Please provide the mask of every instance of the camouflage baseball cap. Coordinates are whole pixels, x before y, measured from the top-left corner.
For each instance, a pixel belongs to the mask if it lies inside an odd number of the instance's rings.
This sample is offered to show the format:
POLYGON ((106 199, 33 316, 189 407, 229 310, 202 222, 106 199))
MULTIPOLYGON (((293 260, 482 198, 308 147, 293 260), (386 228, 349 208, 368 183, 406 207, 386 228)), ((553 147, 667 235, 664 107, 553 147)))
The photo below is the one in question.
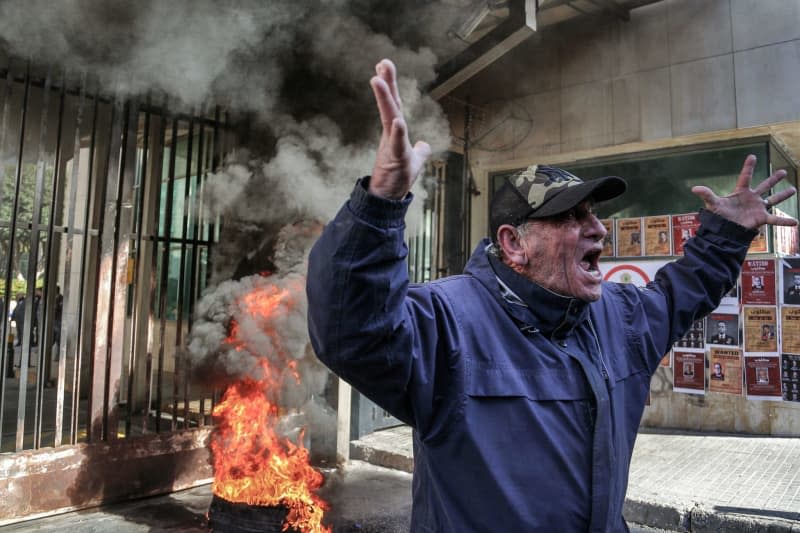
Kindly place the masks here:
POLYGON ((585 182, 572 174, 562 169, 543 165, 533 165, 508 177, 503 185, 493 196, 490 209, 490 223, 492 234, 492 240, 496 240, 499 227, 504 224, 518 225, 526 219, 534 219, 552 217, 568 211, 585 200, 590 198, 598 202, 612 199, 624 193, 627 186, 623 179, 615 176, 603 177, 585 182))

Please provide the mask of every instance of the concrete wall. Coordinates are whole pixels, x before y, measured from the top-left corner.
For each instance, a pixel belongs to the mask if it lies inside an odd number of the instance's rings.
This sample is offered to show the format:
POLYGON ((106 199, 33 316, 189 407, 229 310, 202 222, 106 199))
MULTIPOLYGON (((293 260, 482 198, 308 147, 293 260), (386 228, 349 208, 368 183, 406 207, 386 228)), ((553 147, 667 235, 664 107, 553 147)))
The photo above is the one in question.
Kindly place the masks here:
MULTIPOLYGON (((442 100, 455 136, 463 135, 464 100, 475 106, 473 119, 483 132, 493 130, 479 142, 486 150, 475 149, 470 154, 479 188, 485 192, 487 170, 544 162, 577 160, 581 151, 800 120, 800 0, 666 0, 631 11, 631 21, 597 19, 544 30, 523 43, 442 100)), ((473 207, 473 242, 477 242, 486 230, 487 193, 476 198, 473 207)))
MULTIPOLYGON (((473 200, 472 241, 474 246, 487 232, 488 172, 544 162, 560 163, 767 134, 786 148, 796 165, 800 158, 800 0, 666 0, 632 11, 630 22, 594 19, 540 32, 442 100, 455 136, 463 135, 465 101, 472 105, 476 134, 486 133, 470 153, 473 172, 482 194, 473 200)), ((652 405, 646 409, 644 424, 655 426, 779 435, 800 435, 800 404, 765 401, 760 402, 710 393, 704 399, 671 392, 671 374, 660 368, 653 382, 652 405)))

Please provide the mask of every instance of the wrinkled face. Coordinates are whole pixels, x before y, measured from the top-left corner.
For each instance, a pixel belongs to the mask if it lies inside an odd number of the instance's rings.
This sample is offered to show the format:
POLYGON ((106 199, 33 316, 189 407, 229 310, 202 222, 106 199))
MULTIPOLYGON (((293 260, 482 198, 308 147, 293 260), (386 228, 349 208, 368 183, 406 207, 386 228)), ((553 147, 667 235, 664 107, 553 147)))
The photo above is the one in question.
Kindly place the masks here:
POLYGON ((718 325, 718 332, 721 336, 726 334, 726 324, 723 322, 719 322, 718 325))
POLYGON ((607 232, 593 211, 591 202, 585 201, 566 213, 553 218, 529 220, 522 241, 522 245, 525 251, 526 262, 519 270, 521 274, 542 286, 560 295, 574 297, 587 302, 599 300, 601 293, 602 275, 599 268, 599 259, 603 248, 602 242, 607 232))

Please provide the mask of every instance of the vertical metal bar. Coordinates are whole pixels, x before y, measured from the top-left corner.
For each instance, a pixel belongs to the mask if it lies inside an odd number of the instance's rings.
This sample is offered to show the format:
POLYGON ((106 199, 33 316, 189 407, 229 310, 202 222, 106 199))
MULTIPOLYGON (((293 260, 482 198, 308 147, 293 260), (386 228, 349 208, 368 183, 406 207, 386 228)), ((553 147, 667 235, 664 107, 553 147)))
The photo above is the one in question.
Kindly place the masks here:
MULTIPOLYGON (((83 121, 83 114, 86 97, 86 76, 84 72, 81 77, 73 143, 72 165, 72 175, 70 185, 70 194, 66 227, 66 244, 64 254, 64 267, 65 271, 63 293, 61 325, 61 341, 59 345, 59 357, 56 416, 56 432, 54 446, 60 446, 62 441, 63 427, 63 417, 67 354, 75 353, 71 350, 75 345, 75 338, 73 332, 73 313, 67 311, 73 308, 70 304, 74 298, 71 288, 73 247, 74 243, 76 207, 81 147, 81 128, 83 121)), ((73 410, 71 414, 71 420, 77 419, 77 412, 73 410)), ((73 400, 79 392, 73 388, 71 392, 73 400)), ((70 422, 70 426, 74 432, 74 423, 70 422)))
MULTIPOLYGON (((170 157, 169 161, 164 226, 164 233, 160 276, 159 309, 160 326, 159 333, 158 376, 156 393, 157 397, 158 420, 160 416, 162 397, 162 390, 165 352, 164 354, 166 331, 166 306, 167 302, 169 261, 171 236, 172 202, 174 190, 174 184, 178 119, 173 117, 170 157)), ((171 430, 175 431, 175 421, 174 416, 171 421, 171 430)))
MULTIPOLYGON (((219 106, 215 106, 213 135, 212 137, 211 170, 216 171, 221 163, 222 159, 222 143, 220 139, 220 122, 221 110, 219 106)), ((215 239, 215 220, 208 220, 208 241, 212 243, 215 239)), ((218 391, 215 390, 212 396, 210 409, 213 411, 218 398, 218 391)), ((211 264, 212 259, 211 252, 211 245, 206 250, 205 256, 206 264, 211 264)), ((211 272, 211 268, 207 268, 205 284, 208 284, 211 272)))
MULTIPOLYGON (((217 171, 223 160, 223 145, 221 129, 221 111, 219 107, 217 107, 215 113, 215 118, 212 144, 213 144, 211 171, 217 171)), ((214 241, 218 230, 216 220, 209 220, 208 239, 210 241, 214 241)), ((210 262, 211 258, 211 251, 209 248, 207 260, 210 262)), ((210 275, 210 269, 207 274, 210 275)))
MULTIPOLYGON (((122 375, 122 359, 125 336, 125 311, 127 300, 127 283, 128 261, 130 255, 131 209, 133 205, 133 187, 131 154, 135 155, 135 150, 131 150, 130 143, 136 143, 136 134, 135 117, 138 112, 138 104, 134 101, 129 101, 123 108, 121 131, 112 128, 112 162, 108 170, 109 181, 116 180, 116 185, 113 189, 115 197, 106 196, 106 204, 110 210, 113 203, 114 219, 113 229, 107 230, 110 219, 105 219, 103 248, 108 250, 112 258, 111 293, 108 326, 108 343, 106 353, 106 416, 107 440, 117 439, 119 411, 120 379, 122 375)), ((106 190, 112 192, 111 182, 106 190)))
POLYGON ((443 226, 445 219, 445 199, 446 177, 447 161, 437 168, 436 204, 437 220, 436 226, 435 257, 435 278, 438 279, 443 274, 447 272, 444 266, 444 230, 443 226))
MULTIPOLYGON (((166 114, 167 100, 165 99, 160 120, 157 142, 153 145, 153 150, 157 150, 157 155, 153 159, 148 187, 151 187, 152 206, 151 219, 153 225, 152 234, 152 250, 149 277, 150 284, 149 291, 150 297, 148 303, 149 314, 148 319, 147 344, 148 348, 147 354, 149 367, 147 389, 146 393, 148 406, 152 405, 153 388, 153 380, 152 376, 153 366, 152 361, 153 357, 154 315, 152 304, 157 286, 158 244, 159 219, 160 213, 161 184, 163 168, 164 147, 165 143, 167 118, 166 114)), ((160 393, 156 393, 155 428, 156 433, 160 431, 161 416, 160 393)), ((156 375, 156 383, 160 386, 161 381, 160 376, 156 375)), ((160 373, 160 366, 155 371, 160 373)))
POLYGON ((40 396, 37 400, 38 405, 37 416, 38 421, 37 432, 40 436, 37 448, 41 446, 41 438, 44 400, 43 395, 44 387, 49 385, 51 378, 52 345, 54 328, 53 326, 57 292, 52 289, 56 286, 56 276, 58 272, 58 264, 53 262, 59 247, 55 237, 55 220, 57 207, 61 202, 62 177, 60 169, 64 112, 66 93, 66 73, 62 73, 56 133, 56 141, 54 159, 46 242, 47 251, 45 263, 46 270, 43 300, 40 304, 44 309, 40 326, 44 331, 40 338, 40 353, 39 380, 40 386, 36 389, 40 396))
POLYGON ((138 101, 130 101, 124 121, 119 173, 120 177, 116 231, 116 271, 112 304, 112 319, 110 331, 110 362, 109 383, 111 387, 109 397, 109 404, 112 408, 109 414, 109 423, 114 429, 113 435, 117 433, 120 398, 120 388, 125 341, 125 323, 128 293, 128 273, 134 227, 133 210, 135 201, 134 178, 136 157, 138 106, 138 101))
POLYGON ((464 125, 462 179, 461 183, 460 200, 461 246, 459 260, 459 265, 461 269, 465 266, 469 251, 469 215, 470 193, 470 171, 469 152, 471 147, 470 142, 470 131, 472 115, 469 103, 469 99, 466 101, 464 111, 465 120, 464 125))
POLYGON ((431 233, 429 225, 430 219, 430 211, 429 204, 426 200, 426 206, 423 210, 423 230, 422 253, 422 282, 429 281, 429 269, 430 263, 428 254, 429 252, 431 233))
POLYGON ((112 318, 112 304, 115 270, 115 262, 116 229, 118 213, 118 200, 120 176, 119 167, 119 153, 121 141, 121 121, 124 114, 123 104, 116 99, 111 109, 110 145, 106 156, 105 177, 102 197, 103 212, 99 220, 100 248, 97 263, 98 270, 95 299, 95 315, 91 398, 89 410, 90 414, 91 440, 112 440, 117 435, 109 426, 110 373, 111 369, 110 350, 110 325, 112 318))
MULTIPOLYGON (((3 101, 2 119, 0 119, 0 161, 5 161, 9 108, 11 105, 13 80, 10 74, 10 69, 6 69, 4 79, 5 93, 3 101)), ((4 375, 6 371, 6 361, 8 332, 9 320, 4 320, 0 326, 0 334, 3 341, 2 353, 0 355, 1 368, 4 375)), ((10 285, 6 285, 3 292, 3 305, 1 311, 5 317, 9 317, 9 308, 11 299, 13 296, 10 285)), ((0 165, 0 205, 4 202, 5 179, 5 172, 2 165, 0 165)), ((2 406, 2 398, 4 395, 4 387, 5 385, 4 380, 0 384, 0 407, 2 406)), ((0 427, 2 427, 2 409, 0 408, 0 427)))
MULTIPOLYGON (((140 168, 140 172, 136 175, 134 187, 137 193, 137 204, 134 225, 136 236, 134 244, 134 259, 137 270, 142 267, 143 263, 142 259, 143 253, 142 247, 144 226, 145 182, 149 153, 150 115, 150 100, 148 96, 142 135, 143 144, 140 168)), ((129 358, 128 394, 127 398, 128 408, 128 415, 126 419, 126 435, 130 434, 132 427, 132 416, 134 408, 134 388, 136 384, 136 370, 138 362, 139 334, 141 328, 139 324, 140 316, 147 316, 139 306, 139 295, 142 291, 138 282, 134 281, 134 294, 131 321, 133 325, 133 333, 129 358)), ((146 427, 146 411, 144 421, 146 427)), ((137 120, 137 133, 138 131, 138 118, 137 120)), ((145 375, 149 378, 149 373, 145 375)))
MULTIPOLYGON (((0 328, 0 332, 2 340, 2 354, 0 354, 0 371, 3 377, 0 381, 0 449, 2 449, 2 431, 4 420, 6 388, 6 378, 13 378, 13 368, 14 360, 13 344, 9 344, 10 323, 8 319, 10 302, 12 297, 10 279, 7 271, 3 278, 5 282, 2 311, 4 319, 0 328), (9 354, 9 345, 12 349, 9 354)), ((10 74, 10 68, 5 71, 5 97, 3 105, 2 118, 0 125, 0 161, 5 161, 9 108, 11 104, 13 79, 10 74)), ((5 169, 0 164, 0 205, 3 201, 3 194, 5 187, 5 169)), ((7 265, 13 256, 13 249, 10 245, 8 251, 9 257, 6 261, 7 265)), ((12 219, 15 218, 12 212, 12 219)))
MULTIPOLYGON (((15 186, 9 244, 9 256, 7 260, 6 279, 6 284, 11 285, 11 274, 16 237, 15 238, 19 207, 20 187, 22 178, 23 156, 24 141, 28 107, 28 103, 30 95, 30 65, 27 66, 25 80, 25 89, 21 114, 19 144, 17 162, 15 186)), ((23 348, 21 357, 20 368, 19 396, 21 400, 22 408, 18 402, 17 416, 16 451, 20 451, 23 447, 24 427, 25 400, 27 384, 27 371, 28 357, 23 348)))
MULTIPOLYGON (((7 134, 9 110, 11 105, 12 93, 12 89, 14 81, 9 69, 6 69, 4 78, 5 84, 5 95, 2 114, 2 120, 0 123, 0 154, 4 155, 6 151, 7 134)), ((0 172, 0 203, 2 203, 4 197, 5 183, 5 172, 0 172)))
MULTIPOLYGON (((204 133, 205 127, 202 120, 199 123, 196 178, 193 197, 194 203, 192 222, 193 229, 192 235, 196 242, 201 238, 200 232, 201 188, 203 181, 204 133)), ((189 330, 192 327, 196 298, 199 292, 199 270, 198 266, 199 256, 199 245, 195 242, 192 248, 190 280, 191 286, 191 290, 189 293, 189 330)), ((198 425, 202 427, 205 423, 204 417, 205 399, 203 394, 199 401, 198 425)))
MULTIPOLYGON (((42 298, 37 302, 35 297, 40 239, 41 217, 44 206, 43 198, 44 194, 44 182, 49 103, 51 88, 51 73, 49 68, 45 80, 42 97, 38 147, 37 154, 33 208, 31 214, 31 229, 29 241, 29 254, 27 274, 27 293, 30 298, 25 308, 26 321, 25 326, 26 333, 23 339, 23 352, 25 352, 25 342, 29 342, 31 347, 35 339, 38 347, 35 355, 36 359, 37 378, 41 378, 41 370, 43 357, 42 334, 44 321, 40 314, 43 303, 42 298), (37 327, 33 329, 34 321, 37 327)), ((41 379, 37 379, 35 386, 33 412, 34 416, 33 425, 33 447, 38 448, 40 443, 39 424, 38 415, 40 411, 40 403, 43 385, 41 379)), ((21 417, 25 412, 23 406, 21 417)))
POLYGON ((189 122, 187 137, 186 169, 184 175, 183 208, 182 225, 180 239, 180 258, 177 312, 175 350, 176 367, 174 378, 174 401, 173 418, 177 418, 177 411, 179 378, 178 365, 179 360, 183 374, 183 428, 188 427, 188 412, 189 408, 188 393, 188 374, 183 367, 184 363, 184 356, 181 347, 183 342, 182 333, 183 323, 185 283, 186 257, 186 241, 188 234, 190 199, 191 170, 194 129, 194 118, 192 117, 189 122))
MULTIPOLYGON (((83 356, 85 352, 91 352, 93 339, 86 339, 84 333, 85 288, 87 275, 87 264, 91 247, 90 217, 92 206, 93 187, 95 180, 94 172, 97 135, 97 127, 99 111, 99 94, 95 94, 92 126, 88 159, 86 196, 83 217, 83 233, 84 237, 82 249, 80 266, 79 287, 75 296, 78 298, 78 311, 76 319, 75 335, 77 340, 75 352, 75 361, 73 373, 72 404, 72 413, 71 444, 76 443, 78 434, 81 367, 83 363, 83 356), (86 344, 90 345, 87 350, 86 344)), ((87 439, 91 439, 92 427, 87 422, 87 439)))

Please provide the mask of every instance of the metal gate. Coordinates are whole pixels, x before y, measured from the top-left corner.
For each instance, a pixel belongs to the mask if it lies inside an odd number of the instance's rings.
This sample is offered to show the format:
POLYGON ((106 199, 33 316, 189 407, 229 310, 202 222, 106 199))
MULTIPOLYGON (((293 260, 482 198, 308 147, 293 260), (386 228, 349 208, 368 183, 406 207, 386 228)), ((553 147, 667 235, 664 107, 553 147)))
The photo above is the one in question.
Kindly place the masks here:
POLYGON ((141 99, 124 99, 102 93, 86 76, 71 77, 64 72, 33 70, 28 64, 10 64, 0 71, 0 310, 8 319, 0 321, 0 332, 8 344, 0 353, 0 488, 0 524, 121 498, 174 490, 210 477, 205 446, 206 424, 215 400, 214 391, 195 386, 186 370, 181 348, 192 322, 191 310, 208 277, 211 248, 218 236, 219 221, 205 217, 200 200, 207 180, 228 148, 227 120, 216 106, 186 113, 170 112, 171 101, 155 95, 141 99))

